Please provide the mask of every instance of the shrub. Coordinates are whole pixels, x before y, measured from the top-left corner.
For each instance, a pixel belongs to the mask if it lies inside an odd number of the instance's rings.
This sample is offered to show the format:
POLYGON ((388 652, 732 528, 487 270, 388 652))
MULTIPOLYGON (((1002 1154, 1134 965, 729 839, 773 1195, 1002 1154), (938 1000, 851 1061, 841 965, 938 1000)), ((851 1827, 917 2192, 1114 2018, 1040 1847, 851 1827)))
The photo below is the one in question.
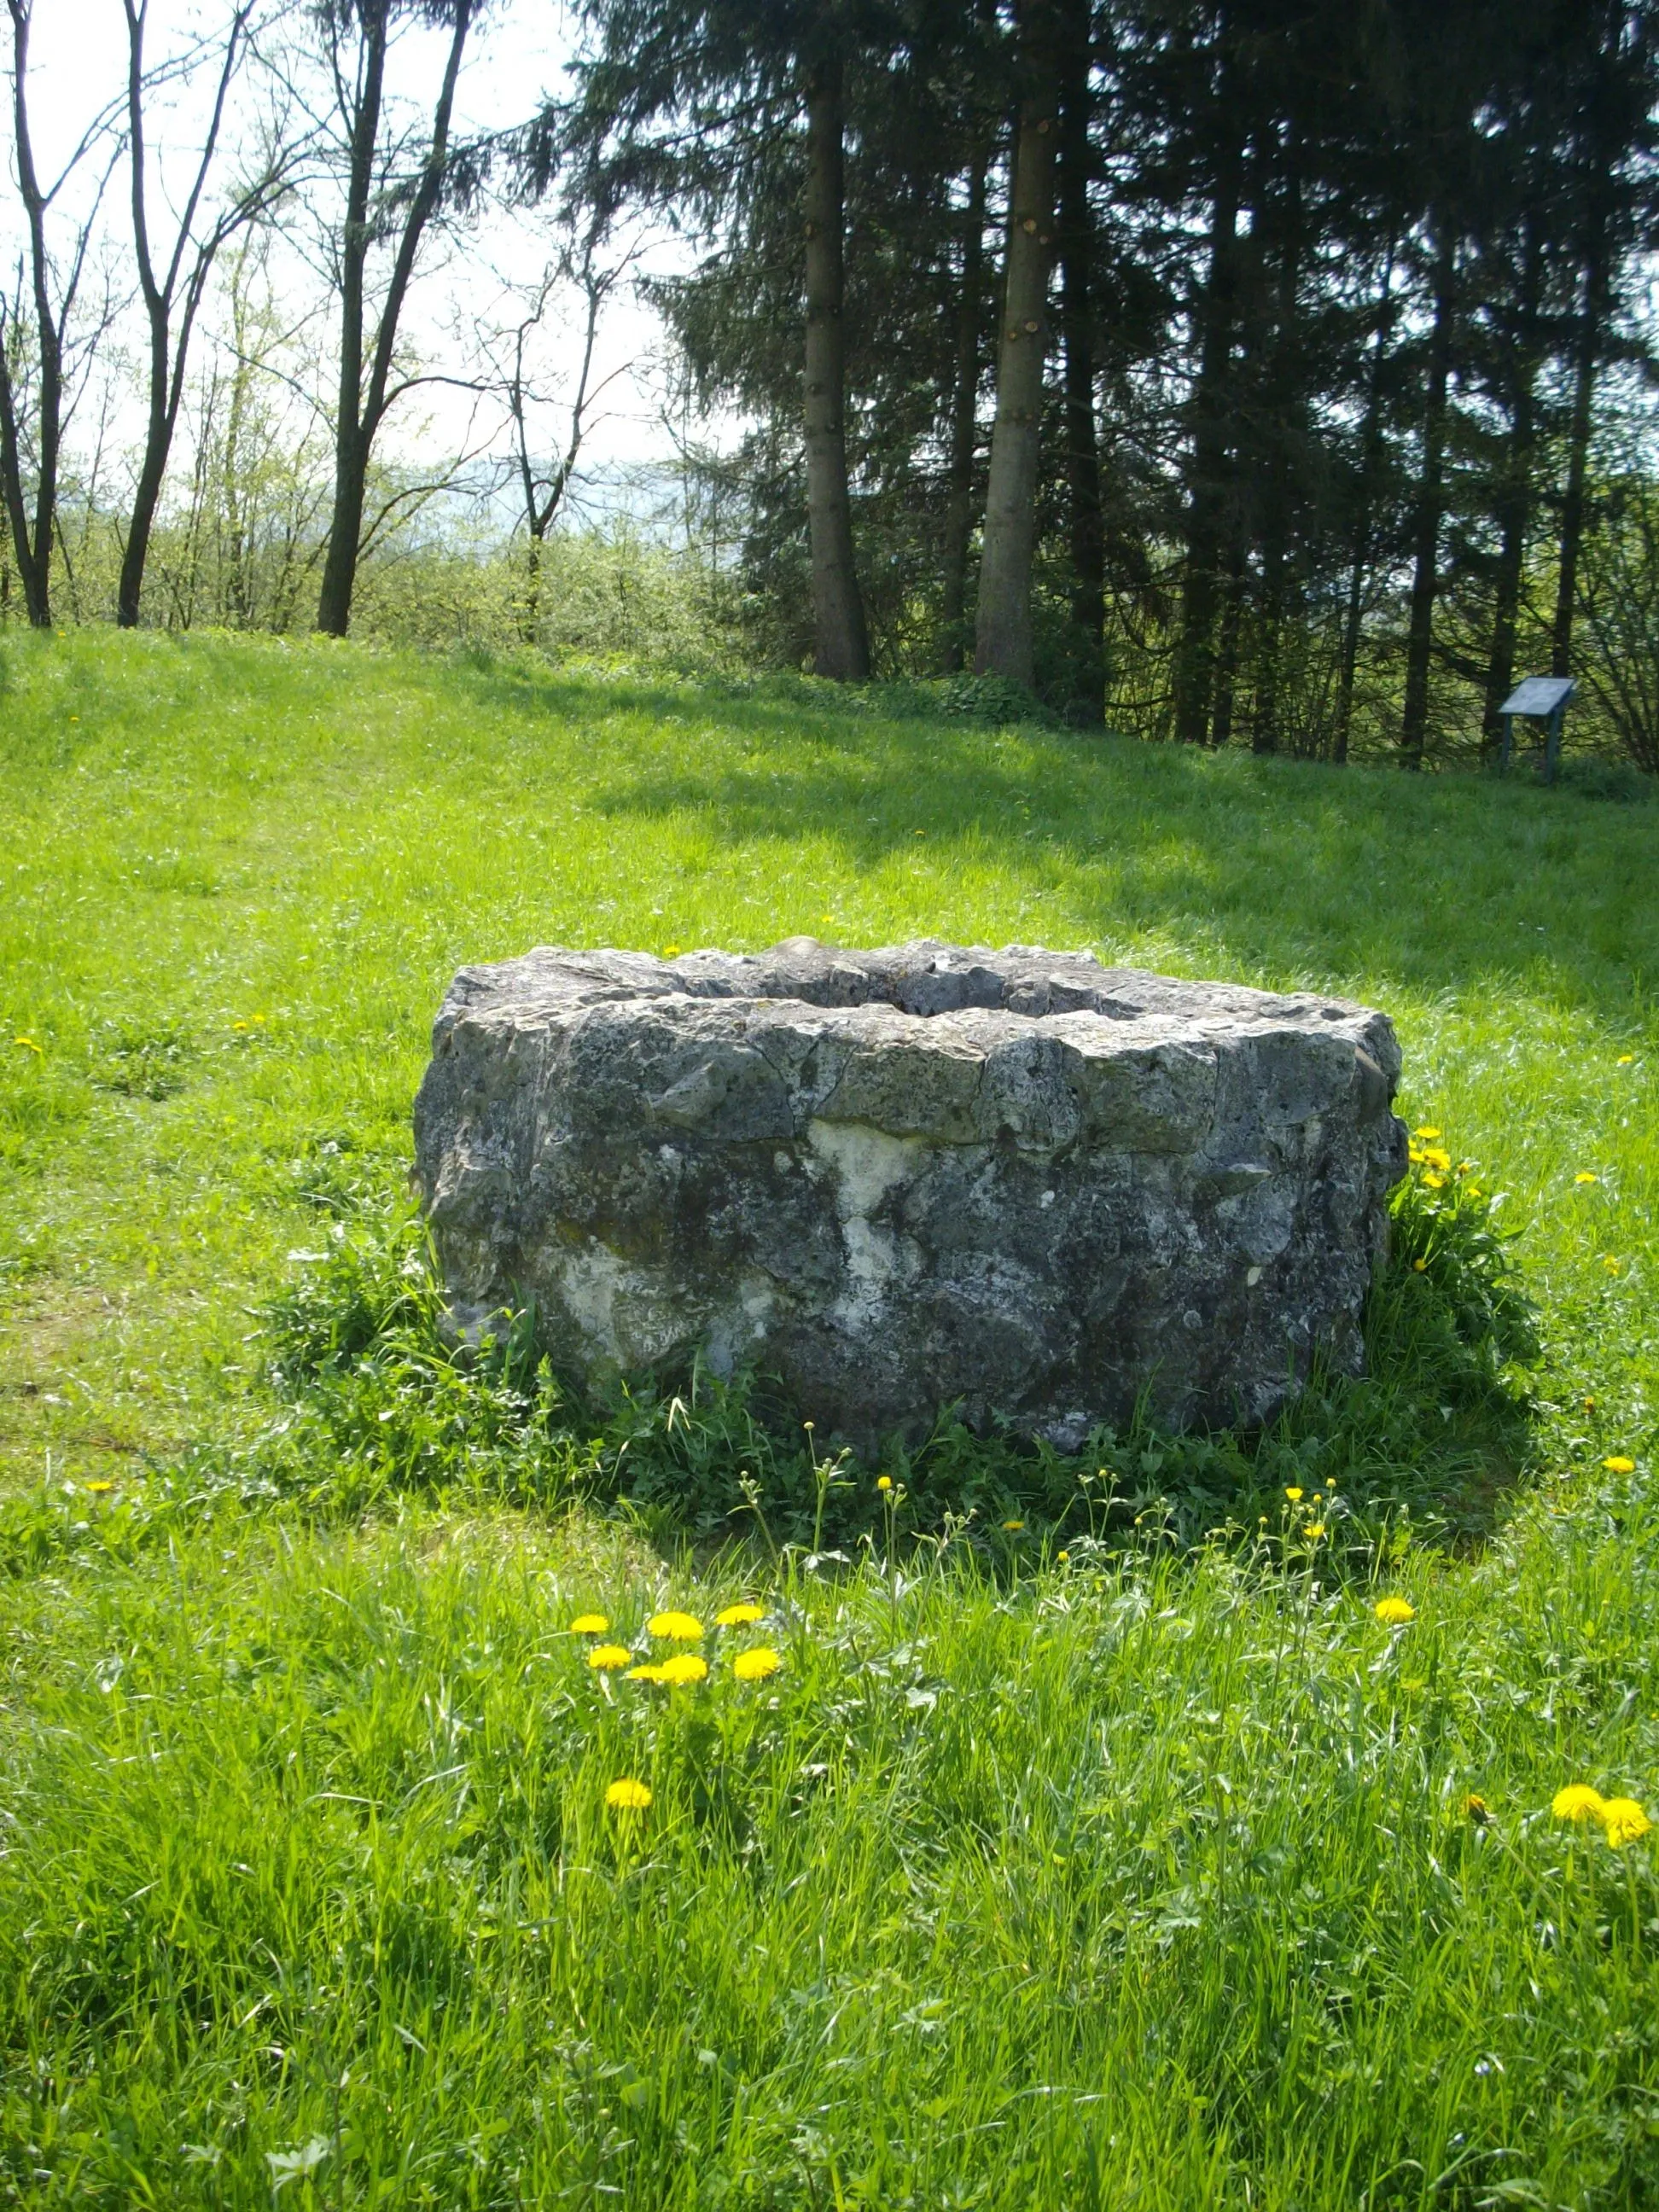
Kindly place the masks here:
POLYGON ((1559 787, 1582 798, 1621 804, 1643 804, 1653 798, 1655 781, 1630 762, 1612 761, 1595 757, 1578 757, 1565 759, 1559 764, 1557 780, 1559 787))

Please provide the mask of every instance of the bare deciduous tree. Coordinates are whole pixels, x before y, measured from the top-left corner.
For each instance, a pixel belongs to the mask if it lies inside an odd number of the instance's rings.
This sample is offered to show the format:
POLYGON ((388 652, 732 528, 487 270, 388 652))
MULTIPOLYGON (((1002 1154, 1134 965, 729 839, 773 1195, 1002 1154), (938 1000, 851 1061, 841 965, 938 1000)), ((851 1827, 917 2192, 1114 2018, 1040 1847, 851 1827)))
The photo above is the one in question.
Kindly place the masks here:
POLYGON ((526 592, 520 628, 526 641, 533 641, 539 619, 543 548, 565 504, 594 407, 606 386, 626 371, 619 367, 594 386, 592 374, 603 308, 638 257, 635 247, 607 258, 603 253, 606 225, 601 217, 586 226, 579 246, 572 246, 546 265, 537 282, 516 295, 525 312, 515 323, 491 331, 477 327, 477 342, 507 410, 512 451, 510 465, 527 542, 526 592), (562 432, 550 453, 539 431, 538 418, 552 403, 552 395, 539 388, 532 358, 535 342, 566 287, 573 289, 580 303, 581 337, 574 381, 566 387, 562 432))
MULTIPOLYGON (((138 288, 148 325, 148 414, 118 587, 117 621, 127 627, 137 625, 151 533, 180 410, 191 339, 215 261, 226 241, 244 226, 268 211, 286 190, 299 150, 283 126, 267 133, 251 172, 229 191, 200 237, 196 229, 217 152, 231 88, 245 55, 258 0, 234 0, 219 58, 210 117, 165 264, 159 265, 151 242, 145 119, 146 73, 143 52, 151 0, 123 0, 128 33, 127 130, 131 183, 131 225, 138 288)), ((188 59, 167 73, 175 76, 190 73, 188 59)))
POLYGON ((48 236, 48 219, 65 187, 94 149, 110 145, 113 112, 106 107, 93 118, 54 181, 43 183, 36 163, 27 97, 28 48, 33 0, 6 0, 12 39, 12 115, 16 185, 25 220, 27 245, 16 282, 9 292, 0 292, 0 485, 29 622, 40 628, 52 626, 52 569, 64 433, 74 403, 76 354, 82 366, 115 313, 109 290, 74 345, 70 335, 88 268, 99 204, 120 149, 116 142, 87 208, 72 225, 67 251, 60 259, 48 236))
POLYGON ((418 378, 393 379, 398 328, 423 238, 451 180, 451 127, 455 91, 467 37, 478 12, 478 0, 322 0, 319 11, 345 165, 345 202, 333 275, 341 307, 334 494, 316 626, 325 634, 343 635, 348 629, 358 564, 363 548, 363 516, 373 443, 391 406, 418 378), (414 15, 448 27, 451 35, 441 82, 418 163, 410 171, 408 146, 388 143, 383 134, 387 52, 397 20, 414 15), (396 240, 390 275, 370 331, 368 264, 372 247, 396 240))

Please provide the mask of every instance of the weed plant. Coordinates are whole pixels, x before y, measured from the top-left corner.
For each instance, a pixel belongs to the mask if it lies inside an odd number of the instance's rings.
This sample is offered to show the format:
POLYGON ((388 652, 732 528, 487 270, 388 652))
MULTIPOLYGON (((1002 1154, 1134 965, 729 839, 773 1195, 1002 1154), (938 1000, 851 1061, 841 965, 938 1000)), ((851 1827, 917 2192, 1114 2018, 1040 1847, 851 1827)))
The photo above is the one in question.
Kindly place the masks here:
POLYGON ((215 640, 7 638, 0 1104, 0 2203, 183 2207, 1053 2207, 1115 2212, 1659 2205, 1659 1706, 1653 979, 1659 926, 1644 810, 1510 785, 1322 772, 783 695, 215 640), (873 1468, 837 1462, 754 1382, 580 1402, 540 1362, 531 1315, 470 1352, 446 1343, 423 1242, 398 1191, 426 1022, 453 966, 544 942, 758 945, 802 929, 865 944, 917 933, 1076 945, 1171 970, 1346 990, 1396 1015, 1418 1138, 1358 1382, 1324 1376, 1264 1436, 1115 1436, 1072 1462, 951 1428, 873 1468))

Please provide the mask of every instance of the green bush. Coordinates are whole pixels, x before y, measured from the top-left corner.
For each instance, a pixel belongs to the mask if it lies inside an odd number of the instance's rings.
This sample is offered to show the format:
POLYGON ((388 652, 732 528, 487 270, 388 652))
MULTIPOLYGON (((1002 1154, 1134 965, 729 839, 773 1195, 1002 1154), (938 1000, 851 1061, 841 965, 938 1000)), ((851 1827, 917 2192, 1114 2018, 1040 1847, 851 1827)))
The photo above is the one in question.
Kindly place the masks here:
POLYGON ((1034 690, 1006 677, 963 673, 927 683, 896 683, 872 687, 872 703, 882 712, 938 718, 992 729, 1023 724, 1056 727, 1057 717, 1034 690))
POLYGON ((1655 779, 1631 762, 1578 755, 1559 762, 1557 770, 1558 787, 1582 798, 1621 804, 1645 804, 1654 797, 1655 779))

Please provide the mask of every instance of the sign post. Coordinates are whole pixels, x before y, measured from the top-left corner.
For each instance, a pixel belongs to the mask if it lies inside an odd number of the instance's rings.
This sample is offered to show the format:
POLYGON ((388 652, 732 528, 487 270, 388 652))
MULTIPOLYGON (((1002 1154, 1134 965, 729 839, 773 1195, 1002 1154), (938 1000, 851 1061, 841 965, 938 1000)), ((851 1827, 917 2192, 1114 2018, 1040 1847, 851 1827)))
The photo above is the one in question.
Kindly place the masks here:
POLYGON ((1498 710, 1504 726, 1499 768, 1507 772, 1512 754, 1514 720, 1517 714, 1546 722, 1545 784, 1553 784, 1559 763, 1565 709, 1576 690, 1576 681, 1571 678, 1536 677, 1522 680, 1498 710))

